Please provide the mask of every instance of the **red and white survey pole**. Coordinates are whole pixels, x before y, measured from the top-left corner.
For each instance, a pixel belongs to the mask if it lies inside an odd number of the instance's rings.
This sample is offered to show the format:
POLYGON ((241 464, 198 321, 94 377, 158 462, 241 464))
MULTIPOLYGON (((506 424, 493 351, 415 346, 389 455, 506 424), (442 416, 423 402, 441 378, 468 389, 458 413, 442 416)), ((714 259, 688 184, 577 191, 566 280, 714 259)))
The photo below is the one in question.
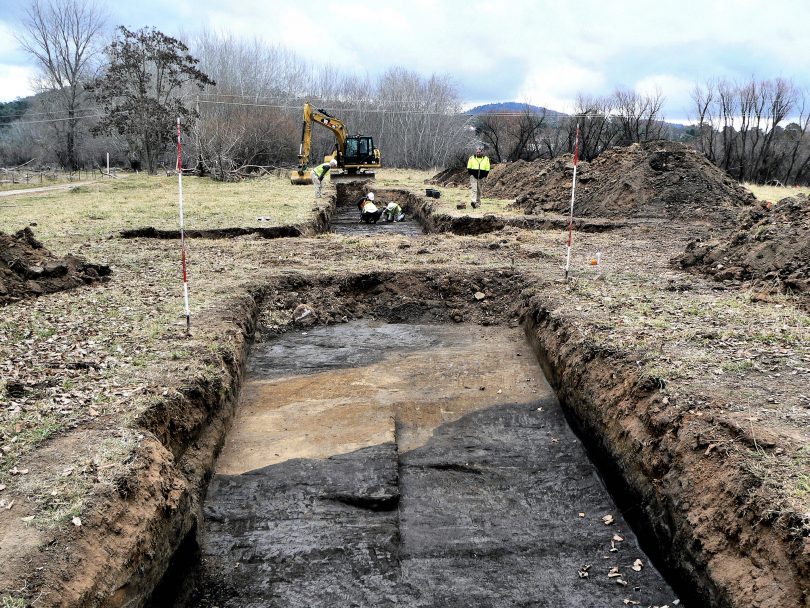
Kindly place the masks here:
POLYGON ((181 251, 181 259, 184 299, 186 322, 186 331, 190 333, 190 313, 187 274, 186 253, 186 248, 184 234, 184 205, 182 175, 182 154, 181 131, 181 125, 180 116, 177 119, 177 160, 176 167, 178 175, 179 199, 179 216, 181 251))
POLYGON ((568 230, 567 253, 565 269, 565 279, 568 280, 570 267, 571 253, 573 241, 573 221, 576 181, 578 162, 578 152, 580 132, 579 125, 577 122, 575 141, 575 148, 573 160, 574 170, 573 168, 572 188, 568 230))

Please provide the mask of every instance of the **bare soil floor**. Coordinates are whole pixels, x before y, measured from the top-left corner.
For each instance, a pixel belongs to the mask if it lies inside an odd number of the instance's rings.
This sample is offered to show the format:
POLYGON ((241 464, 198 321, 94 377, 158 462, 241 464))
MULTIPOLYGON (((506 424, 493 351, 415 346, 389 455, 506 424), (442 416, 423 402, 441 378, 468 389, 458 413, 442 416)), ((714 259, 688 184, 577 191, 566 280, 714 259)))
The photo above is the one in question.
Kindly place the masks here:
MULTIPOLYGON (((530 230, 505 221, 487 221, 487 230, 474 236, 453 233, 399 234, 386 231, 268 239, 251 232, 230 238, 195 239, 189 243, 192 333, 185 335, 177 240, 119 237, 120 230, 150 226, 171 230, 170 218, 121 217, 107 204, 118 194, 137 207, 140 178, 83 191, 16 197, 18 209, 0 208, 0 230, 12 235, 34 221, 34 235, 56 255, 79 254, 90 263, 111 266, 111 280, 7 304, 0 311, 0 599, 9 606, 141 606, 159 580, 180 541, 203 525, 201 497, 233 414, 249 343, 359 319, 381 323, 471 324, 458 327, 524 328, 564 408, 593 454, 629 523, 634 525, 685 604, 730 607, 810 607, 810 317, 796 297, 680 270, 672 262, 696 236, 716 236, 701 218, 651 219, 631 225, 605 224, 596 232, 575 232, 570 282, 562 281, 566 233, 558 226, 530 230)), ((505 427, 489 378, 503 370, 523 340, 515 337, 510 350, 477 362, 487 398, 458 419, 419 417, 410 429, 401 409, 385 415, 374 409, 345 410, 351 425, 329 399, 350 398, 352 379, 332 379, 337 390, 315 409, 336 435, 308 441, 306 423, 293 408, 277 407, 260 415, 279 451, 250 451, 258 438, 245 434, 239 458, 221 460, 221 478, 238 477, 242 469, 274 471, 279 485, 306 473, 302 463, 328 464, 336 452, 379 464, 379 477, 391 488, 388 452, 404 449, 416 471, 432 449, 464 450, 452 440, 477 429, 505 427)), ((250 184, 250 213, 235 205, 219 215, 202 217, 221 194, 234 202, 241 195, 235 185, 194 184, 187 211, 196 226, 213 229, 258 227, 260 216, 317 219, 321 213, 308 189, 293 191, 275 180, 250 184), (255 200, 262 187, 272 191, 265 202, 255 200)), ((430 221, 416 172, 379 172, 378 187, 413 192, 401 198, 411 216, 430 221)), ((588 578, 568 566, 558 574, 582 596, 610 581, 607 569, 591 562, 588 578)), ((663 605, 667 598, 630 595, 630 587, 603 605, 663 605)), ((306 374, 289 380, 290 396, 299 391, 318 401, 306 374)), ((171 185, 160 179, 142 197, 166 196, 171 185)), ((516 217, 485 201, 479 216, 516 217)), ((267 382, 247 383, 244 394, 265 390, 267 382)), ((233 418, 237 431, 249 406, 233 418)), ((515 454, 516 468, 533 461, 515 454)), ((477 474, 444 470, 440 476, 477 474)), ((415 580, 429 571, 413 566, 415 580)), ((352 374, 351 367, 330 373, 352 374)))
POLYGON ((404 325, 365 320, 295 332, 254 347, 240 405, 206 497, 201 569, 195 591, 180 606, 334 606, 348 598, 363 606, 513 606, 517 605, 592 606, 622 605, 625 599, 647 605, 671 603, 676 597, 653 567, 599 479, 583 447, 568 426, 559 405, 520 329, 471 325, 404 325), (583 585, 577 573, 584 569, 594 579, 583 585), (625 585, 605 576, 613 568, 625 585), (615 519, 609 526, 601 519, 608 515, 615 519))

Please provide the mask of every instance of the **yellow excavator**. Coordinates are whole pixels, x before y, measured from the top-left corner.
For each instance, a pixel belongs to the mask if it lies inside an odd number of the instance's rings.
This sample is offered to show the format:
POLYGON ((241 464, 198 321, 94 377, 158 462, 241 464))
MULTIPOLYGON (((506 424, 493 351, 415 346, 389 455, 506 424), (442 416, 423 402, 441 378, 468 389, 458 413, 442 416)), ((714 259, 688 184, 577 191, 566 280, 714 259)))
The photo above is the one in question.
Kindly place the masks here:
POLYGON ((332 154, 324 158, 324 162, 328 162, 334 157, 337 162, 337 167, 343 170, 342 174, 332 174, 332 179, 347 176, 351 179, 360 174, 364 177, 374 178, 374 172, 369 170, 381 167, 381 159, 380 152, 374 145, 372 137, 360 135, 350 136, 343 122, 321 109, 314 110, 308 101, 304 106, 304 110, 301 142, 298 155, 299 163, 299 168, 290 173, 291 184, 304 185, 311 183, 308 167, 312 141, 312 126, 313 122, 321 125, 332 131, 336 138, 335 150, 332 154))

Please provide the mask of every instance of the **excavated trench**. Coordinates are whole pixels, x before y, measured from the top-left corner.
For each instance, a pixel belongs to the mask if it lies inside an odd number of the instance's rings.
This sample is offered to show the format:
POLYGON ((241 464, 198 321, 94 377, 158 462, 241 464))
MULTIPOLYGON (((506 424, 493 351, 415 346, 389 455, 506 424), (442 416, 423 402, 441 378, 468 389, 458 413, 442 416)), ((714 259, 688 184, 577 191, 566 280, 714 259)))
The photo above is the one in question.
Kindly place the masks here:
POLYGON ((422 223, 414 213, 412 206, 395 191, 375 189, 369 182, 345 182, 336 184, 336 202, 330 223, 330 231, 346 236, 373 235, 389 235, 394 234, 410 236, 417 236, 425 233, 422 223), (377 195, 376 203, 378 207, 382 209, 390 202, 397 202, 401 204, 406 217, 400 222, 387 222, 381 219, 374 223, 361 222, 359 210, 356 206, 356 201, 368 191, 375 191, 377 195))
POLYGON ((436 291, 447 277, 352 276, 273 291, 266 296, 264 319, 268 309, 287 308, 297 299, 312 300, 322 322, 342 312, 345 323, 300 327, 281 334, 266 321, 251 352, 236 414, 205 496, 202 522, 176 556, 173 569, 153 596, 151 606, 549 606, 672 605, 677 596, 638 545, 637 538, 606 489, 586 449, 568 425, 560 405, 508 304, 520 282, 503 270, 491 276, 472 276, 456 280, 458 294, 447 289, 445 302, 436 291), (482 289, 484 302, 470 298, 470 289, 482 289))
MULTIPOLYGON (((429 233, 448 233, 471 236, 496 232, 508 227, 532 230, 560 230, 567 229, 569 218, 547 214, 541 217, 520 217, 485 214, 481 216, 451 216, 437 211, 433 205, 433 200, 406 190, 391 188, 376 188, 372 181, 336 182, 336 195, 316 206, 313 220, 305 224, 264 227, 241 227, 202 229, 186 229, 185 238, 226 239, 250 236, 269 239, 309 237, 329 231, 346 236, 359 236, 395 234, 413 236, 429 233), (371 224, 361 222, 355 202, 362 194, 374 190, 381 208, 390 202, 397 202, 405 212, 405 220, 398 222, 379 221, 371 224)), ((596 218, 575 218, 574 225, 576 230, 584 232, 603 232, 626 227, 630 222, 596 218)), ((159 229, 150 226, 120 231, 119 236, 126 239, 144 238, 159 239, 177 239, 181 236, 178 229, 159 229)))

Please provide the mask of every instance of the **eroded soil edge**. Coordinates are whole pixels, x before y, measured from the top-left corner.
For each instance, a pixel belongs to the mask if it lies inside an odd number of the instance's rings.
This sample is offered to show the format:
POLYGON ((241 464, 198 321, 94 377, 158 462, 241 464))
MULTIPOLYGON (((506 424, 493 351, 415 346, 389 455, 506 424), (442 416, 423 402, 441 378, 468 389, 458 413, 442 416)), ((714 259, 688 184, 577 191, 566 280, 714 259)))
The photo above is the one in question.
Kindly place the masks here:
MULTIPOLYGON (((596 457, 628 520, 648 547, 658 547, 659 565, 687 604, 720 607, 810 606, 810 545, 800 513, 776 510, 768 501, 756 477, 746 470, 744 461, 732 452, 714 449, 718 445, 749 442, 753 445, 756 439, 722 426, 696 412, 678 406, 658 379, 641 375, 633 361, 625 354, 600 348, 583 339, 574 321, 548 311, 535 297, 526 299, 524 326, 548 377, 570 419, 596 457)), ((762 439, 756 447, 770 450, 776 446, 762 439)))

